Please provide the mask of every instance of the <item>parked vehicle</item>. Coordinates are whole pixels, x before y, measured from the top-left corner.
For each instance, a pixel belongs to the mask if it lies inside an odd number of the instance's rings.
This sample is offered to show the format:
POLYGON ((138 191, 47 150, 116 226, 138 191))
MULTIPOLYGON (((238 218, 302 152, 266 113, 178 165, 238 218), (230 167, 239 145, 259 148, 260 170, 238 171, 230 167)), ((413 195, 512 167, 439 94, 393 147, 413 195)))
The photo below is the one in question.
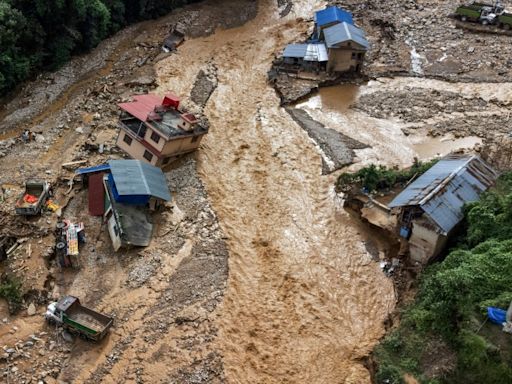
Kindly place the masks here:
POLYGON ((71 296, 65 296, 58 301, 49 304, 45 315, 45 320, 51 324, 58 324, 70 332, 78 335, 82 338, 87 340, 98 341, 104 337, 113 323, 113 318, 94 311, 82 305, 77 297, 71 296))
POLYGON ((455 12, 455 17, 463 21, 469 21, 476 22, 480 23, 484 25, 489 25, 496 24, 500 15, 504 13, 505 10, 500 1, 498 1, 494 4, 490 4, 474 2, 468 5, 462 5, 457 8, 455 12))
POLYGON ((16 214, 25 216, 36 215, 40 213, 47 200, 50 195, 50 185, 47 181, 28 180, 25 185, 25 190, 16 203, 15 208, 16 214))

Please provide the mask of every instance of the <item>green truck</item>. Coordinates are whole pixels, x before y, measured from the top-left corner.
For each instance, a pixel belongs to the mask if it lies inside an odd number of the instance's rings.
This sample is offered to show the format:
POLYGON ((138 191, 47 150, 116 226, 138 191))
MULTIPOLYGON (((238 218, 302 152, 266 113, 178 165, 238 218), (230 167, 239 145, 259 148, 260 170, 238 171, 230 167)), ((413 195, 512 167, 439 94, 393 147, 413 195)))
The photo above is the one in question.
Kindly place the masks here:
POLYGON ((72 296, 65 296, 58 301, 49 304, 45 315, 46 321, 51 324, 59 325, 71 333, 76 334, 86 340, 99 341, 105 336, 109 329, 113 324, 113 318, 99 313, 81 305, 79 298, 72 296))
POLYGON ((496 24, 500 15, 504 13, 504 8, 498 0, 495 4, 491 4, 485 3, 474 2, 468 5, 462 5, 457 8, 455 12, 455 17, 463 21, 468 21, 477 22, 483 24, 483 25, 496 24))

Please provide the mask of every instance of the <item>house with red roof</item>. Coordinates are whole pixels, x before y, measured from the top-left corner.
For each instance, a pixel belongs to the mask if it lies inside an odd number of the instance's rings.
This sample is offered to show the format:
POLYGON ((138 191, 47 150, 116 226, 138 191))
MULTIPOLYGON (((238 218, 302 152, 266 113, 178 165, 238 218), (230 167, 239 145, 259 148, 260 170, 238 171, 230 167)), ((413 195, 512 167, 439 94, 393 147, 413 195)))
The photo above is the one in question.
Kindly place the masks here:
POLYGON ((146 94, 133 96, 132 101, 118 104, 122 111, 119 121, 120 129, 116 144, 121 149, 135 159, 141 160, 158 167, 163 168, 182 155, 194 151, 199 147, 202 137, 208 132, 207 128, 201 126, 196 116, 181 109, 180 100, 176 95, 170 93, 162 97, 155 94, 146 94))

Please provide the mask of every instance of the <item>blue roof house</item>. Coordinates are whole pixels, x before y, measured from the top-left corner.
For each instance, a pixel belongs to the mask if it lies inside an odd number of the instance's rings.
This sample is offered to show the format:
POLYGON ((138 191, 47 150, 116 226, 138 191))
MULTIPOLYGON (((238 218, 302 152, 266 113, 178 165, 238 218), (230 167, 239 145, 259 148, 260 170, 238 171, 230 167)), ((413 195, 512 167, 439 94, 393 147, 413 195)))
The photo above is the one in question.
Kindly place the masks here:
POLYGON ((447 155, 407 187, 389 204, 390 208, 398 214, 398 222, 401 236, 408 239, 410 259, 421 264, 425 264, 440 253, 444 247, 448 237, 453 231, 463 218, 463 204, 479 200, 480 195, 496 182, 498 173, 476 155, 447 155))
POLYGON ((164 202, 171 199, 166 179, 161 169, 140 160, 111 160, 108 164, 111 172, 105 175, 103 181, 105 189, 105 208, 103 217, 107 225, 113 246, 116 251, 121 247, 134 246, 148 246, 152 238, 153 226, 149 211, 155 209, 164 202))

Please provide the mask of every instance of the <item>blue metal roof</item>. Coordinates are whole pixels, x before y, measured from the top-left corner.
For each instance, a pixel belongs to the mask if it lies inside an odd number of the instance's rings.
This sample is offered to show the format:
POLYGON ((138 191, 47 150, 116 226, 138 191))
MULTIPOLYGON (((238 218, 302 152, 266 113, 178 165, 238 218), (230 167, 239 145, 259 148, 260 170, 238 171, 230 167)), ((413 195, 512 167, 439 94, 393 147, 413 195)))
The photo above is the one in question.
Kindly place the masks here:
POLYGON ((87 168, 83 168, 75 170, 75 173, 80 175, 85 174, 100 172, 102 172, 110 170, 110 165, 106 164, 101 165, 87 168))
POLYGON ((117 191, 120 196, 140 195, 149 195, 167 201, 171 200, 171 196, 167 184, 166 179, 161 169, 141 161, 137 160, 111 160, 109 163, 112 175, 117 191))
POLYGON ((442 159, 405 189, 389 204, 389 208, 408 206, 419 206, 432 221, 438 225, 442 232, 446 234, 458 224, 463 218, 462 208, 465 203, 479 200, 480 194, 489 188, 496 180, 498 176, 494 170, 477 156, 463 155, 450 155, 442 159))
POLYGON ((353 20, 352 15, 350 12, 343 10, 335 6, 331 6, 326 8, 315 13, 315 22, 319 27, 335 22, 346 22, 353 25, 353 20))
POLYGON ((369 47, 369 43, 366 39, 364 31, 360 29, 349 23, 343 22, 344 23, 337 24, 325 29, 323 32, 325 37, 326 44, 328 48, 332 48, 339 44, 349 41, 354 42, 367 50, 369 47))
POLYGON ((306 55, 307 48, 308 44, 288 44, 285 49, 283 53, 283 57, 302 58, 306 55))

